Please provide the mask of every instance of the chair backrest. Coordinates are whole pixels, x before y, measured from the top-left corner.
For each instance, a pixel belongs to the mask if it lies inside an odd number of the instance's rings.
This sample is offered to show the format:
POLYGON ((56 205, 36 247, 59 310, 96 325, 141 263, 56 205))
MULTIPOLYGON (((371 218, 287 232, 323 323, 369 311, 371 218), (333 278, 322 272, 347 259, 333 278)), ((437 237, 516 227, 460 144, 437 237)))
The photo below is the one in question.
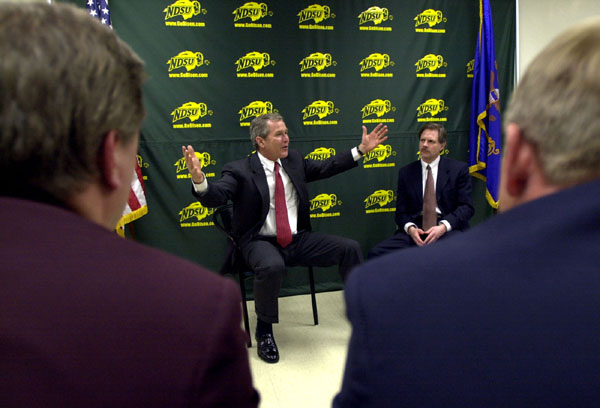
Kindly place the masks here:
POLYGON ((235 275, 243 265, 239 251, 237 240, 232 231, 233 209, 233 204, 230 203, 217 207, 213 213, 212 219, 216 227, 226 235, 227 239, 227 247, 224 261, 219 273, 222 274, 226 274, 230 273, 235 275))
POLYGON ((213 213, 213 221, 216 227, 225 234, 230 241, 237 247, 236 239, 232 231, 233 209, 233 204, 230 203, 217 207, 213 213))

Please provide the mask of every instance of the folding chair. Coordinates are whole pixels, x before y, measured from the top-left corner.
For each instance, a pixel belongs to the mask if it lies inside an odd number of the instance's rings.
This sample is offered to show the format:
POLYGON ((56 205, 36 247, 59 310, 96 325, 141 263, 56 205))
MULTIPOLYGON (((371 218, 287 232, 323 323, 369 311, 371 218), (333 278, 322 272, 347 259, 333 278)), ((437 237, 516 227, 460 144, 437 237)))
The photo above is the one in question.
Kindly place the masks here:
MULTIPOLYGON (((226 235, 228 243, 226 258, 220 271, 221 274, 230 273, 238 278, 242 297, 243 316, 245 329, 248 334, 248 341, 247 345, 250 349, 252 345, 247 306, 247 300, 245 282, 247 278, 253 277, 254 274, 244 261, 236 238, 232 232, 233 204, 229 203, 216 208, 213 214, 213 221, 216 227, 226 235)), ((309 265, 308 272, 311 298, 313 314, 314 324, 318 326, 318 316, 314 278, 313 267, 309 265)))

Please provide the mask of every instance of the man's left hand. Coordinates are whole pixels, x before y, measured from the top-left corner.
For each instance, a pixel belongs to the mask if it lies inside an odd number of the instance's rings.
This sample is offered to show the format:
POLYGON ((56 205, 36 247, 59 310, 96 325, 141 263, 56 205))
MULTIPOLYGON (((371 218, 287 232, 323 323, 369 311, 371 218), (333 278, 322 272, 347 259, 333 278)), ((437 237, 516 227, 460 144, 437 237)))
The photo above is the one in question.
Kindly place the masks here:
POLYGON ((361 152, 365 154, 371 151, 378 145, 388 139, 386 135, 388 131, 387 125, 384 125, 380 123, 374 128, 372 132, 367 134, 367 128, 364 126, 362 126, 363 131, 361 144, 358 146, 361 152))
POLYGON ((447 232, 446 227, 444 224, 440 224, 442 225, 433 226, 424 233, 428 234, 424 241, 424 245, 428 245, 435 242, 447 232))

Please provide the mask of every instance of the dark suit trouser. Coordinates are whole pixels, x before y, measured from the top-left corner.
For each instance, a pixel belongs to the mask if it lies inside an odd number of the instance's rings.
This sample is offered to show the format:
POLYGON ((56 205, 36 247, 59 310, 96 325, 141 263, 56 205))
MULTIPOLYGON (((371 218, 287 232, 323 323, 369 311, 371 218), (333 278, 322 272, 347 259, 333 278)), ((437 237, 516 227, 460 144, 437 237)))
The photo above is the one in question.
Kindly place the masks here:
POLYGON ((255 310, 259 319, 269 323, 278 323, 278 302, 279 292, 285 272, 287 266, 312 266, 323 267, 338 265, 340 274, 344 281, 353 267, 363 262, 363 256, 359 245, 356 241, 342 237, 315 232, 309 232, 305 231, 295 235, 292 243, 285 248, 281 248, 276 242, 275 238, 258 238, 245 245, 242 249, 242 254, 247 264, 255 272, 254 285, 255 310))
MULTIPOLYGON (((399 229, 393 236, 382 241, 375 245, 368 253, 367 258, 372 259, 392 252, 410 247, 416 246, 416 244, 413 240, 412 237, 405 233, 403 229, 399 229)), ((444 239, 462 231, 456 230, 451 231, 446 233, 439 239, 444 239)))

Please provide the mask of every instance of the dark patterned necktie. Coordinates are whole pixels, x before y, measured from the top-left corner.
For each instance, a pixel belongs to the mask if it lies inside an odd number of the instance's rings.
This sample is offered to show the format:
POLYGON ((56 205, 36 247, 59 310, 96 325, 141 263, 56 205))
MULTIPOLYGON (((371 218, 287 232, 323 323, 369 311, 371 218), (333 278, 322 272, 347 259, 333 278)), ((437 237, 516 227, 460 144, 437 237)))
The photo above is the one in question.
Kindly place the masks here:
POLYGON ((423 224, 423 230, 426 231, 433 226, 435 226, 437 222, 436 206, 437 206, 433 179, 431 167, 427 164, 427 174, 424 194, 423 203, 423 214, 422 218, 423 224))
POLYGON ((292 242, 292 235, 289 223, 286 203, 285 192, 282 178, 279 172, 279 165, 276 161, 274 170, 275 174, 275 202, 276 224, 276 229, 277 241, 281 247, 285 247, 292 242))

